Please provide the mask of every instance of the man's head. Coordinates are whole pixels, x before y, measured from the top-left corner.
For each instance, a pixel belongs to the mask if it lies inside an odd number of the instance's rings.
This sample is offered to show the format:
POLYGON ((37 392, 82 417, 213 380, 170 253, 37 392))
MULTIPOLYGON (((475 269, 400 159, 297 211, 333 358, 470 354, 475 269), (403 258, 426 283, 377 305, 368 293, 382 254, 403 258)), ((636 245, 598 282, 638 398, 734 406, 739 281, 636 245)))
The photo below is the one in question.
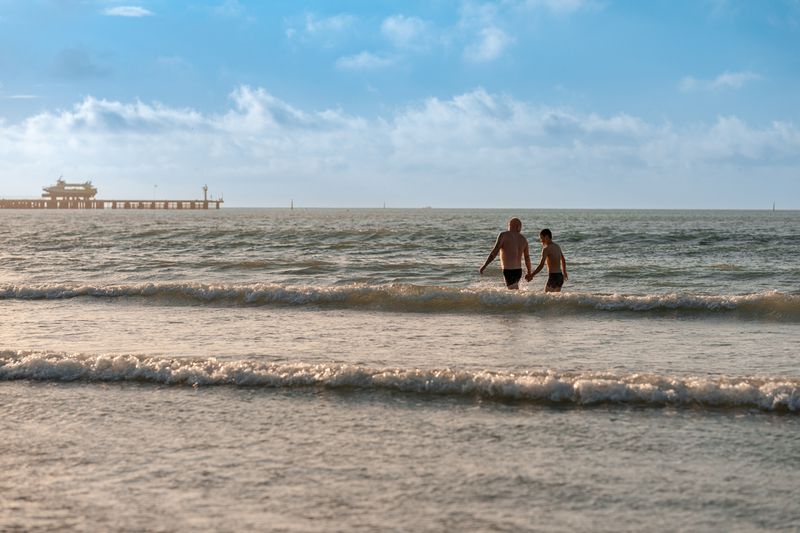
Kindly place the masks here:
POLYGON ((540 241, 544 244, 549 244, 552 240, 552 234, 550 229, 546 228, 540 231, 540 241))
POLYGON ((513 231, 520 232, 522 228, 522 223, 520 219, 515 217, 509 220, 508 225, 509 230, 513 231))

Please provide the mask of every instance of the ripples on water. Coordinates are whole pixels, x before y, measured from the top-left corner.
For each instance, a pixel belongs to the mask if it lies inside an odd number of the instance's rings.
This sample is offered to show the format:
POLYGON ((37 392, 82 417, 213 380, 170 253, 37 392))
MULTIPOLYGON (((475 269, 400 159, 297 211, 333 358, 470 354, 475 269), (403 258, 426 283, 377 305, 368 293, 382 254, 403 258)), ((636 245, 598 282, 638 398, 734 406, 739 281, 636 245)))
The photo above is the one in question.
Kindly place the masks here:
POLYGON ((130 282, 179 280, 206 283, 274 283, 297 285, 375 284, 396 283, 465 287, 497 285, 497 271, 488 279, 477 278, 476 272, 510 215, 521 216, 534 258, 538 258, 537 230, 550 226, 569 260, 569 290, 643 295, 677 291, 705 294, 743 294, 768 290, 797 293, 800 258, 800 214, 793 212, 606 211, 380 210, 263 210, 192 212, 0 212, 7 231, 0 235, 0 272, 5 282, 113 281, 130 282))
POLYGON ((800 311, 800 212, 476 210, 224 210, 203 212, 92 212, 0 211, 0 430, 4 443, 0 457, 0 492, 9 504, 0 515, 1 530, 369 530, 788 529, 800 527, 796 503, 800 377, 797 355, 800 311), (514 295, 504 289, 497 263, 482 278, 477 271, 510 216, 520 216, 537 263, 539 228, 549 227, 567 255, 570 277, 561 296, 542 295, 543 275, 514 295))

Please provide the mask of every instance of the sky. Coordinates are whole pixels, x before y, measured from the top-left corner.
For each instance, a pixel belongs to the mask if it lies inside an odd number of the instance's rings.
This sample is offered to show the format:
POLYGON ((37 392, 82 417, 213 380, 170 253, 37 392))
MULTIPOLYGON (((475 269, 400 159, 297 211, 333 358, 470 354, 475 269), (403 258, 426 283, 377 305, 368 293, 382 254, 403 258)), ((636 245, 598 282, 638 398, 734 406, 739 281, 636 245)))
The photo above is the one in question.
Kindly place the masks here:
POLYGON ((800 209, 800 0, 647 0, 352 1, 0 0, 0 198, 33 198, 60 176, 71 183, 92 180, 103 199, 200 198, 203 184, 228 207, 275 206, 346 207, 691 208, 800 209))

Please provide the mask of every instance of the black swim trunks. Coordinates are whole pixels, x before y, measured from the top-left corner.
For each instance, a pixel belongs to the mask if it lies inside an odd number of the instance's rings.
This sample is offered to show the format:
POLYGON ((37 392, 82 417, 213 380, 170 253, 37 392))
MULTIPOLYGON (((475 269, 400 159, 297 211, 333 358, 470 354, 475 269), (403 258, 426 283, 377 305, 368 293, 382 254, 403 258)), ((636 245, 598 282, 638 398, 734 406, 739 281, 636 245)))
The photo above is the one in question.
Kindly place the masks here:
POLYGON ((559 289, 563 286, 564 278, 562 272, 556 273, 549 273, 547 284, 546 283, 547 288, 555 289, 559 289))
POLYGON ((519 282, 522 276, 522 268, 516 269, 503 269, 503 275, 505 279, 506 285, 509 286, 513 285, 519 282))

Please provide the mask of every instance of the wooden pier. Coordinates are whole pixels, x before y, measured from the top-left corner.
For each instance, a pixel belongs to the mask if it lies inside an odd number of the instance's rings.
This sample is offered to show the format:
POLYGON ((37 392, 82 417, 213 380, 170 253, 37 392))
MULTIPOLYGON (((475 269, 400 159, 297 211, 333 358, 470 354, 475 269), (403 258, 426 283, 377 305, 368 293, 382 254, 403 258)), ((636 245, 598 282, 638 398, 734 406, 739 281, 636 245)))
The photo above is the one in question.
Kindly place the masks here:
POLYGON ((18 199, 0 199, 0 209, 82 209, 91 210, 114 209, 147 209, 154 210, 175 209, 179 210, 218 209, 225 202, 221 199, 209 200, 112 200, 90 199, 82 200, 18 199))
POLYGON ((0 199, 0 209, 66 209, 89 210, 120 209, 147 210, 193 210, 214 208, 218 210, 223 202, 223 198, 209 199, 207 185, 203 187, 203 200, 133 200, 106 200, 96 199, 97 188, 91 185, 91 181, 80 183, 68 183, 59 178, 55 185, 43 188, 42 198, 36 199, 0 199))

